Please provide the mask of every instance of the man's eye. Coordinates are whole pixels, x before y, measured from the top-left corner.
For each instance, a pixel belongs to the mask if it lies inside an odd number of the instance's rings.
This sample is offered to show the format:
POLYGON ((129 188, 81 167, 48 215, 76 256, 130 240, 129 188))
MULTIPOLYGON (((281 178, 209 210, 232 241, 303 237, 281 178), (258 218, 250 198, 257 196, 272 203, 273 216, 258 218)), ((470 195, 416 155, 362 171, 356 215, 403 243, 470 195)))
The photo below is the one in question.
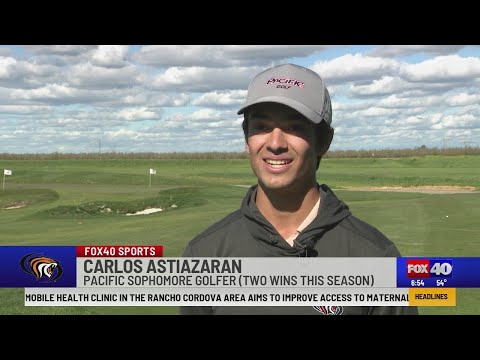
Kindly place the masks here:
POLYGON ((286 130, 292 132, 301 132, 305 130, 303 126, 301 125, 290 125, 292 126, 288 126, 286 130))
POLYGON ((265 125, 259 124, 254 126, 254 130, 259 131, 267 131, 268 129, 269 128, 265 125))

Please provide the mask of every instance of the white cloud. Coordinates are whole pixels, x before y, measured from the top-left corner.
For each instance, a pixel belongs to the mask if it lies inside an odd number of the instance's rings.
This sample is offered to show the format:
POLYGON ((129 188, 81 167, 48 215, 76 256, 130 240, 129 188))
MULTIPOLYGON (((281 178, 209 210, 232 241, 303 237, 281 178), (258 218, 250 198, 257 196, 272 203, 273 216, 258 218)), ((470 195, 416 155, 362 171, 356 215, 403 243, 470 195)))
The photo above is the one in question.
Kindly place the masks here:
POLYGON ((147 95, 144 93, 140 93, 136 94, 128 94, 122 98, 122 102, 129 105, 138 105, 145 104, 147 101, 147 95))
POLYGON ((393 109, 388 109, 376 107, 371 107, 367 109, 354 112, 351 116, 360 118, 365 117, 385 117, 397 114, 399 110, 393 109))
POLYGON ((0 114, 20 114, 24 115, 29 114, 36 114, 40 112, 44 113, 51 110, 51 107, 47 106, 24 105, 0 105, 0 114))
POLYGON ((119 137, 124 138, 130 138, 135 139, 139 137, 139 132, 127 129, 118 129, 120 130, 110 131, 106 131, 104 135, 108 138, 115 138, 119 137))
POLYGON ((33 53, 41 55, 60 55, 75 56, 80 55, 92 49, 94 49, 98 46, 92 45, 26 45, 22 47, 33 53))
POLYGON ((429 96, 421 97, 421 98, 413 96, 403 96, 401 97, 395 94, 386 97, 377 102, 377 106, 387 108, 398 108, 407 109, 416 107, 423 108, 441 105, 445 100, 445 96, 441 95, 429 96))
POLYGON ((326 81, 327 85, 331 84, 342 83, 353 81, 371 80, 390 76, 397 73, 400 65, 397 61, 376 57, 365 56, 357 53, 353 55, 349 54, 344 55, 329 61, 316 61, 310 68, 318 73, 326 81))
POLYGON ((171 67, 162 74, 155 76, 150 83, 150 88, 158 90, 201 92, 232 90, 247 88, 251 78, 263 69, 255 68, 236 68, 224 69, 216 68, 194 67, 185 68, 171 67))
POLYGON ((148 110, 150 109, 143 107, 139 107, 141 108, 126 108, 121 110, 114 114, 114 117, 118 117, 120 119, 130 121, 134 121, 159 118, 159 116, 156 111, 148 110))
POLYGON ((121 68, 108 68, 96 66, 90 63, 81 63, 83 64, 74 65, 66 75, 67 81, 74 86, 79 87, 93 89, 103 89, 134 86, 141 84, 144 79, 143 75, 140 69, 132 65, 128 65, 121 68))
POLYGON ((462 106, 475 104, 479 104, 480 102, 480 94, 477 93, 473 94, 463 93, 465 92, 448 97, 445 100, 448 105, 455 106, 462 106))
POLYGON ((351 96, 379 96, 388 95, 405 91, 405 90, 413 88, 413 86, 401 79, 397 77, 387 76, 383 76, 379 79, 373 80, 371 83, 367 84, 358 85, 354 84, 351 85, 350 90, 351 96))
POLYGON ((67 85, 63 84, 45 84, 47 85, 41 88, 26 90, 21 89, 12 91, 12 97, 16 97, 26 99, 40 100, 44 100, 62 98, 67 98, 76 96, 79 92, 77 89, 71 88, 67 85))
POLYGON ((15 73, 15 66, 17 62, 14 58, 8 57, 1 57, 0 60, 0 80, 3 79, 8 79, 13 77, 15 73))
POLYGON ((30 88, 43 85, 47 81, 53 81, 58 74, 59 69, 54 66, 46 64, 38 64, 34 61, 29 61, 17 60, 11 57, 5 58, 0 57, 0 86, 16 88, 30 88))
POLYGON ((373 56, 386 57, 393 57, 402 56, 420 53, 427 53, 435 55, 440 55, 451 54, 455 53, 465 47, 465 45, 382 45, 377 47, 369 54, 373 56))
POLYGON ((216 91, 205 93, 193 101, 192 100, 192 105, 198 106, 217 107, 240 107, 245 101, 247 94, 247 90, 235 90, 231 91, 216 91))
POLYGON ((480 119, 470 114, 465 114, 463 115, 448 115, 444 116, 437 122, 432 126, 432 129, 461 128, 476 127, 480 127, 480 119))
POLYGON ((149 46, 144 46, 132 58, 141 63, 154 66, 169 67, 220 67, 267 65, 287 59, 291 57, 299 57, 308 56, 325 50, 328 46, 316 45, 153 45, 149 46))
POLYGON ((12 52, 11 49, 7 48, 0 48, 0 57, 8 57, 12 56, 12 52))
POLYGON ((122 45, 101 45, 92 52, 92 64, 103 67, 107 67, 120 68, 125 66, 128 64, 126 59, 128 52, 128 46, 122 45))
POLYGON ((148 105, 152 107, 178 107, 185 106, 189 104, 191 100, 191 96, 187 93, 171 93, 167 94, 159 93, 161 94, 153 93, 148 101, 148 105))
POLYGON ((452 55, 448 56, 441 56, 427 60, 417 64, 404 64, 399 74, 408 81, 415 82, 431 82, 436 83, 441 82, 464 81, 468 82, 473 79, 480 77, 480 58, 468 57, 461 57, 457 55, 452 55))
MULTIPOLYGON (((45 84, 47 85, 34 89, 14 89, 7 92, 2 92, 0 87, 0 103, 21 105, 30 104, 38 105, 38 103, 55 106, 69 104, 80 104, 83 106, 88 106, 97 103, 105 103, 110 102, 117 103, 121 102, 121 94, 117 89, 103 90, 96 90, 80 89, 72 87, 67 84, 45 84)), ((41 112, 36 113, 40 116, 41 112)))
POLYGON ((444 139, 451 136, 449 145, 463 146, 462 137, 468 137, 472 144, 480 144, 480 51, 479 46, 379 46, 375 48, 356 45, 348 46, 294 45, 191 45, 173 46, 75 45, 41 46, 0 46, 0 136, 4 152, 25 152, 28 143, 28 150, 33 152, 70 151, 97 151, 99 138, 105 150, 126 151, 243 151, 242 117, 235 114, 246 98, 248 85, 254 76, 268 67, 283 62, 299 63, 316 71, 324 78, 332 96, 334 137, 332 149, 431 146, 443 146, 444 139))

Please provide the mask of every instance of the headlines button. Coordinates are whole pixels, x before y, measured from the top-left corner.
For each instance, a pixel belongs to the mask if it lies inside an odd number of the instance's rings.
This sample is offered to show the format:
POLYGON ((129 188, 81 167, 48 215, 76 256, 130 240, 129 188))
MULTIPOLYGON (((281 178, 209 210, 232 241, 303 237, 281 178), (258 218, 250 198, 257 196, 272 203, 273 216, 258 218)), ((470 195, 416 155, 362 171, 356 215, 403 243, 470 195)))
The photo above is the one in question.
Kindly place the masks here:
POLYGON ((409 306, 456 306, 456 288, 409 288, 409 306))

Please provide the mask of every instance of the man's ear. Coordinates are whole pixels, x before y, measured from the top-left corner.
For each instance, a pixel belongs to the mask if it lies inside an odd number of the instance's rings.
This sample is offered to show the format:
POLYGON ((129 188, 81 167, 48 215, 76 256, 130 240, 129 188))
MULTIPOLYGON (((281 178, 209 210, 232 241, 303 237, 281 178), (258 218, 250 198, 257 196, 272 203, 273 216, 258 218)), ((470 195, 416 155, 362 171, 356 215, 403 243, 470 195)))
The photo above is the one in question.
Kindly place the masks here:
POLYGON ((245 151, 248 156, 250 152, 249 150, 249 146, 247 141, 245 141, 245 151))
POLYGON ((334 129, 329 127, 328 128, 322 127, 324 128, 317 128, 317 140, 318 142, 317 155, 321 157, 322 156, 327 152, 330 146, 333 139, 334 131, 334 129))

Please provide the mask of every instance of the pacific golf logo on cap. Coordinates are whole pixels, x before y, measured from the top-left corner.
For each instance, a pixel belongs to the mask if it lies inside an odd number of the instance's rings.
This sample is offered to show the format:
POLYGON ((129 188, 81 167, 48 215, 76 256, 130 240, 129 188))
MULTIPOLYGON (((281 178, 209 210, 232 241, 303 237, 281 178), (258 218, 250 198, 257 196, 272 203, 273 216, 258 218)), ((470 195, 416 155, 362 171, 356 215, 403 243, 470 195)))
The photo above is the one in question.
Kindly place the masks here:
POLYGON ((313 306, 314 309, 324 315, 342 315, 344 310, 342 306, 313 306))
POLYGON ((291 87, 291 86, 295 86, 300 88, 304 88, 304 82, 295 79, 285 78, 281 78, 273 77, 267 81, 266 85, 273 85, 277 84, 276 88, 283 88, 287 89, 291 87))

